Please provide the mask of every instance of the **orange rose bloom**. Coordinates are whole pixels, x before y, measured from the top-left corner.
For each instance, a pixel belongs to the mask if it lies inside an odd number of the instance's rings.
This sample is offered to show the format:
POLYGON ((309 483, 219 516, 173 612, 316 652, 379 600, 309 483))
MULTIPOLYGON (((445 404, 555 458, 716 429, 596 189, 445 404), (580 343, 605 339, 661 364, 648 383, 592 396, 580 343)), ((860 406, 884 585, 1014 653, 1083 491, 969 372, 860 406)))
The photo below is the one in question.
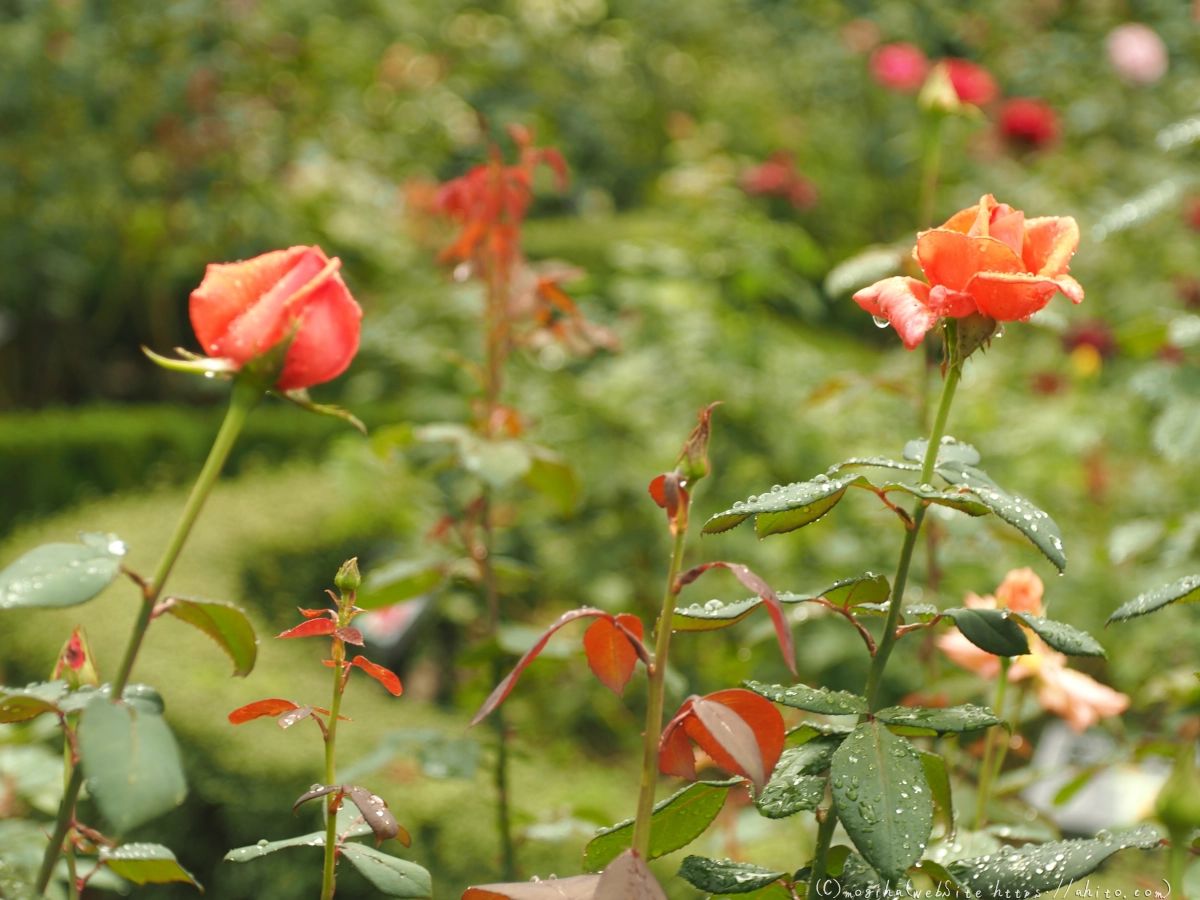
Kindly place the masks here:
POLYGON ((888 320, 911 351, 941 317, 959 318, 976 312, 1000 321, 1025 320, 1045 306, 1060 289, 1077 304, 1084 300, 1083 288, 1066 273, 1081 236, 1073 217, 1043 217, 1026 220, 1024 213, 985 195, 979 204, 955 214, 943 226, 919 233, 913 254, 930 284, 908 277, 890 277, 855 293, 854 300, 866 311, 888 320))

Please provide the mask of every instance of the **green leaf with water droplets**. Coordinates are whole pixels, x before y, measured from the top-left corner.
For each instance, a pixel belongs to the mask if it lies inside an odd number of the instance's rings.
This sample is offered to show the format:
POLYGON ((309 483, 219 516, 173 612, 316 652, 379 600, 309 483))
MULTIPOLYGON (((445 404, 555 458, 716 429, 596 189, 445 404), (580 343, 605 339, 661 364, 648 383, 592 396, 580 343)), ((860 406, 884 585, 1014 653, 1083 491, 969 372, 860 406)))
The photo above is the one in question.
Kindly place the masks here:
MULTIPOLYGON (((971 445, 964 442, 957 441, 947 436, 940 444, 937 456, 937 463, 948 462, 956 462, 975 467, 982 460, 979 451, 971 445)), ((917 464, 923 464, 925 458, 928 441, 924 437, 906 442, 902 455, 904 459, 912 461, 917 464)))
POLYGON ((827 738, 839 741, 854 731, 856 725, 834 723, 804 722, 800 725, 788 730, 786 734, 788 741, 794 745, 802 745, 810 741, 820 738, 827 738))
POLYGON ((936 810, 941 816, 945 839, 954 839, 955 826, 951 787, 945 763, 941 756, 934 753, 918 750, 927 781, 930 787, 936 810))
POLYGON ((1109 857, 1120 850, 1131 848, 1149 850, 1161 846, 1161 839, 1154 826, 1142 826, 1132 830, 1094 840, 1073 840, 1027 845, 1017 849, 1006 847, 980 858, 966 859, 950 863, 947 868, 955 881, 983 900, 998 900, 1005 897, 1032 897, 1037 894, 1062 888, 1092 873, 1109 857))
POLYGON ((677 875, 695 887, 710 894, 735 895, 753 893, 785 877, 788 873, 774 871, 754 864, 729 860, 716 860, 698 856, 687 856, 683 861, 677 875))
POLYGON ((933 504, 955 509, 974 517, 985 516, 992 510, 985 504, 971 490, 939 490, 929 485, 914 485, 898 482, 892 482, 883 486, 883 490, 903 492, 933 504))
POLYGON ((938 734, 971 732, 997 725, 1003 724, 1003 720, 996 716, 992 710, 971 704, 944 708, 892 707, 882 709, 874 714, 877 719, 890 726, 902 726, 927 730, 938 734))
POLYGON ((859 852, 884 878, 900 884, 908 867, 922 855, 932 830, 933 814, 932 796, 918 751, 910 742, 893 734, 880 721, 861 723, 832 756, 831 784, 837 815, 859 852))
POLYGON ((115 579, 120 571, 121 561, 127 550, 126 544, 114 535, 81 534, 79 543, 55 543, 43 545, 28 552, 0 572, 0 610, 39 607, 67 607, 84 603, 97 595, 115 579))
POLYGON ((111 849, 100 848, 100 861, 116 874, 139 885, 183 882, 191 884, 203 890, 195 878, 180 865, 171 850, 164 846, 150 843, 129 843, 111 849))
POLYGON ((967 464, 956 461, 947 461, 937 465, 936 473, 952 485, 967 487, 986 506, 994 513, 1023 534, 1061 571, 1065 570, 1067 562, 1060 529, 1051 517, 1025 498, 1007 492, 993 481, 986 473, 967 464))
POLYGON ((342 854, 374 887, 387 896, 417 900, 432 897, 432 882, 430 873, 418 864, 383 852, 367 845, 347 843, 342 846, 342 854))
MULTIPOLYGON (((684 847, 702 834, 721 811, 730 788, 744 779, 736 778, 717 782, 697 782, 656 804, 651 819, 650 843, 648 857, 654 859, 684 847)), ((583 865, 584 872, 598 872, 632 845, 634 819, 631 818, 599 831, 585 847, 583 865)))
POLYGON ((754 681, 743 681, 743 686, 776 703, 794 708, 827 715, 852 715, 866 713, 869 709, 865 698, 845 691, 831 691, 799 684, 793 685, 772 685, 754 681))
POLYGON ((956 608, 944 611, 943 615, 951 618, 962 633, 970 642, 989 653, 999 656, 1010 657, 1029 654, 1030 650, 1025 633, 1011 618, 1009 609, 978 609, 956 608))
POLYGON ((245 862, 265 856, 283 849, 294 847, 324 847, 325 837, 324 832, 315 832, 304 835, 272 842, 262 840, 255 844, 233 849, 227 852, 223 861, 236 862, 245 862))
POLYGON ((1070 625, 1027 613, 1013 611, 1012 615, 1019 619, 1029 627, 1049 646, 1056 651, 1072 656, 1105 657, 1105 649, 1089 634, 1070 625))
MULTIPOLYGON (((762 604, 762 599, 758 596, 728 603, 713 599, 702 605, 694 604, 688 607, 677 607, 672 618, 672 632, 691 632, 708 631, 728 627, 741 621, 762 604)), ((794 604, 816 600, 815 596, 783 592, 776 595, 782 604, 794 604)))
POLYGON ((867 572, 860 575, 838 581, 820 592, 820 596, 831 603, 845 607, 867 603, 884 603, 890 596, 890 585, 885 575, 867 572))
POLYGON ((752 496, 748 501, 735 503, 734 507, 710 518, 701 530, 705 534, 721 533, 735 527, 751 517, 756 517, 755 527, 758 537, 789 532, 814 522, 821 518, 841 500, 847 488, 855 484, 870 484, 865 477, 856 473, 831 478, 825 475, 819 475, 811 481, 794 483, 758 496, 752 496))
POLYGON ((817 776, 790 775, 785 777, 776 776, 769 781, 755 800, 755 806, 764 817, 772 819, 780 819, 789 817, 799 812, 815 809, 824 799, 827 779, 817 776))
POLYGON ((91 702, 83 711, 78 733, 81 760, 89 793, 118 834, 122 834, 176 807, 183 801, 187 790, 177 745, 173 735, 161 715, 127 703, 91 702))
POLYGON ((198 629, 213 639, 235 664, 233 675, 245 677, 254 668, 257 652, 257 640, 252 626, 242 610, 230 603, 181 597, 171 597, 167 610, 172 616, 198 629))
POLYGON ((905 462, 901 462, 881 456, 873 457, 857 457, 849 459, 830 468, 827 474, 831 475, 845 468, 860 467, 885 468, 899 470, 920 472, 921 465, 905 462))
POLYGON ((1180 602, 1188 603, 1200 600, 1200 575, 1190 575, 1170 584, 1142 594, 1118 608, 1108 619, 1108 623, 1123 621, 1150 613, 1169 605, 1180 602))
POLYGON ((910 604, 903 609, 904 616, 914 618, 924 622, 930 622, 940 614, 939 608, 932 604, 910 604))

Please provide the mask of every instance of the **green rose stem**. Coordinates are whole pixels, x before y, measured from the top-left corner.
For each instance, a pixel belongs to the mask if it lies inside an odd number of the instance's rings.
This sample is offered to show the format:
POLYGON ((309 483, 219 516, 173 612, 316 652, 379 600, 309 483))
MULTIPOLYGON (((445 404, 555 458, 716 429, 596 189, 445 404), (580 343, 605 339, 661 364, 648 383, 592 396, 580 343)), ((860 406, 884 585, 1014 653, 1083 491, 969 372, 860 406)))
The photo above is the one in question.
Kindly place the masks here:
MULTIPOLYGON (((1003 760, 1003 748, 999 760, 994 761, 996 750, 996 735, 1003 730, 1003 726, 997 725, 990 729, 986 737, 984 754, 981 764, 974 828, 977 832, 982 829, 985 819, 987 803, 995 777, 1003 760)), ((1008 675, 1011 662, 1010 657, 1000 657, 1000 671, 993 708, 998 716, 1003 718, 1008 681, 1008 675)))
POLYGON ((676 517, 674 542, 664 594, 662 611, 658 621, 654 658, 648 674, 648 697, 638 804, 631 846, 644 860, 648 860, 652 816, 658 776, 658 749, 662 728, 665 680, 677 592, 676 580, 681 566, 688 523, 687 501, 682 501, 681 514, 676 517))
MULTIPOLYGON (((505 879, 511 881, 517 879, 517 863, 511 825, 508 778, 508 752, 507 729, 502 706, 492 713, 491 722, 496 733, 497 753, 493 776, 497 794, 497 827, 501 843, 503 874, 505 879)), ((494 638, 499 622, 499 595, 495 570, 492 560, 494 537, 490 491, 485 487, 482 508, 483 556, 481 563, 489 621, 489 632, 494 638)), ((498 658, 493 661, 493 681, 498 682, 504 677, 503 661, 498 658)))
MULTIPOLYGON (((324 785, 333 785, 336 780, 336 737, 339 711, 345 686, 345 675, 342 664, 344 660, 344 642, 335 638, 333 642, 333 686, 329 720, 324 736, 325 746, 325 762, 324 785)), ((335 869, 337 842, 337 811, 334 807, 336 793, 327 800, 327 813, 321 900, 333 900, 335 887, 335 869)), ((353 608, 355 592, 343 593, 339 605, 338 628, 345 627, 349 622, 349 612, 353 608)))
MULTIPOLYGON (((248 416, 264 393, 262 385, 247 376, 235 377, 229 409, 176 527, 151 580, 143 585, 143 601, 117 676, 112 685, 111 696, 114 703, 120 699, 127 684, 144 637, 152 620, 155 607, 168 577, 212 487, 215 483, 248 416)), ((65 789, 50 842, 44 854, 36 885, 39 894, 44 893, 49 883, 68 830, 74 817, 76 801, 83 782, 82 767, 75 765, 65 789)))
POLYGON ((822 812, 818 810, 817 815, 819 822, 817 841, 811 868, 807 897, 816 898, 822 896, 819 889, 819 883, 826 877, 828 853, 834 832, 838 822, 838 818, 832 804, 822 812))
MULTIPOLYGON (((907 532, 893 584, 891 600, 884 632, 869 671, 865 694, 871 710, 877 709, 878 693, 885 667, 896 641, 896 632, 911 561, 916 543, 928 506, 927 502, 918 500, 912 514, 912 523, 907 532)), ((921 473, 920 484, 927 484, 931 482, 938 452, 956 389, 961 378, 963 360, 958 357, 958 320, 947 320, 945 331, 947 368, 940 402, 930 434, 921 473)))
POLYGON ((927 229, 931 227, 934 214, 941 167, 944 126, 946 115, 939 112, 932 112, 934 120, 928 130, 925 143, 918 208, 919 212, 919 229, 927 229))

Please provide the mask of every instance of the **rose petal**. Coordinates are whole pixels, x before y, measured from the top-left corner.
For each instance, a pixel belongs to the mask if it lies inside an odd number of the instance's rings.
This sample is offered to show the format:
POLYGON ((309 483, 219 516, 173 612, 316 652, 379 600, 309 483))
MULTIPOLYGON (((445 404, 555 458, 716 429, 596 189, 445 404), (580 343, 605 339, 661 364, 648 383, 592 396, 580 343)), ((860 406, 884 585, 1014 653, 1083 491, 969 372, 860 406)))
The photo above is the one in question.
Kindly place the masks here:
POLYGON ((215 341, 216 350, 205 347, 213 354, 244 363, 260 355, 284 339, 290 321, 300 312, 288 304, 292 297, 324 269, 329 259, 317 248, 304 248, 304 252, 295 258, 293 266, 272 286, 247 306, 215 341))
POLYGON ((1013 210, 1005 204, 1000 204, 993 212, 992 219, 989 226, 989 235, 1007 245, 1018 255, 1022 254, 1023 250, 1025 215, 1022 211, 1013 210))
POLYGON ((934 285, 943 285, 953 291, 964 291, 973 276, 980 272, 1013 273, 1023 274, 1027 272, 1021 257, 1010 247, 1001 241, 990 237, 972 237, 958 232, 939 229, 919 233, 914 255, 930 283, 934 285))
POLYGON ((854 294, 853 299, 867 312, 887 318, 900 336, 906 348, 911 350, 919 344, 928 330, 936 323, 938 317, 930 309, 928 304, 930 293, 929 286, 913 278, 897 276, 880 281, 854 294))
POLYGON ((245 261, 226 264, 211 264, 207 266, 205 276, 200 286, 190 296, 189 315, 198 339, 205 353, 218 354, 218 341, 227 331, 231 323, 283 278, 311 248, 296 246, 287 250, 273 251, 245 261))
POLYGON ((1024 320, 1047 305, 1060 286, 1054 281, 1038 275, 1000 273, 982 270, 969 281, 968 290, 974 298, 980 312, 999 321, 1009 321, 1024 320))
POLYGON ((1077 249, 1080 239, 1079 226, 1072 217, 1042 217, 1026 220, 1022 253, 1023 260, 1027 271, 1046 276, 1054 277, 1067 274, 1069 261, 1077 249))
POLYGON ((937 317, 947 316, 957 318, 969 315, 977 311, 977 307, 974 299, 970 293, 952 291, 941 285, 937 285, 930 290, 928 304, 931 311, 937 317))
POLYGON ((330 279, 315 291, 304 307, 297 333, 288 351, 283 370, 277 382, 279 390, 303 388, 329 381, 344 372, 359 348, 361 309, 338 274, 334 273, 330 279))

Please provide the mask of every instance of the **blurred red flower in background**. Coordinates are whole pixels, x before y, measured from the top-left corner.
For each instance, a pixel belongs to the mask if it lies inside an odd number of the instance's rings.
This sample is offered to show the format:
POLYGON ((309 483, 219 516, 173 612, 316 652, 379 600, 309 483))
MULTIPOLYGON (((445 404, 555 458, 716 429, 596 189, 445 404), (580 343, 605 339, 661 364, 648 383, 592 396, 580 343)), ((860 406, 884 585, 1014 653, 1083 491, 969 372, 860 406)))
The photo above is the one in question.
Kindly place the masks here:
POLYGON ((878 48, 870 55, 869 66, 872 77, 879 85, 889 90, 904 93, 914 93, 921 89, 931 65, 925 53, 913 44, 904 42, 885 44, 878 48))
POLYGON ((949 78, 960 101, 975 106, 981 106, 991 102, 1000 94, 997 82, 987 69, 969 60, 958 58, 947 58, 939 62, 945 65, 949 78))
POLYGON ((1026 149, 1043 149, 1056 141, 1060 132, 1059 118, 1055 109, 1043 101, 1031 98, 1011 98, 1004 103, 999 114, 998 124, 1001 135, 1010 143, 1026 149))
POLYGON ((797 209, 804 210, 812 208, 817 203, 818 193, 814 184, 798 172, 789 151, 778 150, 765 161, 744 171, 739 179, 742 189, 748 194, 756 196, 773 196, 785 199, 797 209))
POLYGON ((331 380, 345 371, 358 350, 362 312, 339 275, 340 259, 327 257, 319 247, 296 246, 232 264, 210 264, 201 285, 190 294, 189 317, 205 354, 234 361, 240 368, 290 339, 284 362, 274 386, 281 390, 301 389, 331 380))

